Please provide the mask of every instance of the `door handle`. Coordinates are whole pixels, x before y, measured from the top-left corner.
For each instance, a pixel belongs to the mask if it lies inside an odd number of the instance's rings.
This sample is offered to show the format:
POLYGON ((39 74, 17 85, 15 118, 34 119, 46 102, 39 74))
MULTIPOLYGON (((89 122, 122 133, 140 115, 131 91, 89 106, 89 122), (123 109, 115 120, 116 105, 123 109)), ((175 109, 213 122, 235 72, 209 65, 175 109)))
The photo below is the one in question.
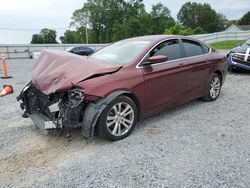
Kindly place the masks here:
POLYGON ((181 63, 177 66, 183 66, 184 64, 185 63, 181 63))

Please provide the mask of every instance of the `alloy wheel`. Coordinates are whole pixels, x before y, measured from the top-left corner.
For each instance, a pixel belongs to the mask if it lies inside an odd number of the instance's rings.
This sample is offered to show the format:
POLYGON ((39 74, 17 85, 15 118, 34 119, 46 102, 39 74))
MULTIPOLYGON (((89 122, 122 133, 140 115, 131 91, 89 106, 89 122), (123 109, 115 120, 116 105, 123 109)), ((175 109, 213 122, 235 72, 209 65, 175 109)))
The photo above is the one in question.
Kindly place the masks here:
POLYGON ((134 122, 134 111, 130 104, 129 104, 125 102, 118 102, 120 103, 116 103, 110 110, 107 117, 106 124, 108 130, 112 135, 117 136, 121 136, 127 133, 131 128, 134 122))
POLYGON ((219 94, 220 92, 221 82, 219 78, 218 77, 214 77, 211 82, 210 87, 210 94, 211 98, 215 99, 219 94))

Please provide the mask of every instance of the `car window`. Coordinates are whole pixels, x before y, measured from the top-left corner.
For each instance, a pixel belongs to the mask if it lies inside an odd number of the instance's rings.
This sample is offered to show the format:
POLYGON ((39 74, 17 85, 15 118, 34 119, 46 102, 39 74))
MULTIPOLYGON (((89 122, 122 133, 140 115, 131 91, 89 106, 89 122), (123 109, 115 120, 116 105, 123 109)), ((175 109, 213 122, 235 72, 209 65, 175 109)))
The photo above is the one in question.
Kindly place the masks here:
POLYGON ((89 53, 92 53, 92 49, 88 48, 84 48, 83 50, 89 53))
POLYGON ((75 47, 75 49, 74 47, 72 51, 79 51, 80 49, 80 47, 75 47))
POLYGON ((81 51, 89 51, 91 50, 87 47, 79 47, 81 51))
POLYGON ((209 53, 210 49, 210 48, 205 45, 202 44, 204 54, 205 54, 209 53))
POLYGON ((116 64, 124 65, 129 64, 137 57, 147 48, 150 46, 151 42, 150 40, 136 40, 126 39, 128 40, 119 41, 109 46, 105 47, 94 53, 91 57, 108 62, 116 64))
POLYGON ((181 52, 178 40, 176 39, 172 40, 169 40, 164 42, 160 44, 156 47, 150 52, 150 57, 160 55, 164 55, 168 57, 168 60, 173 60, 181 58, 181 52))
POLYGON ((182 42, 183 40, 183 44, 185 52, 187 57, 190 57, 204 54, 203 49, 200 43, 194 41, 183 39, 182 42))

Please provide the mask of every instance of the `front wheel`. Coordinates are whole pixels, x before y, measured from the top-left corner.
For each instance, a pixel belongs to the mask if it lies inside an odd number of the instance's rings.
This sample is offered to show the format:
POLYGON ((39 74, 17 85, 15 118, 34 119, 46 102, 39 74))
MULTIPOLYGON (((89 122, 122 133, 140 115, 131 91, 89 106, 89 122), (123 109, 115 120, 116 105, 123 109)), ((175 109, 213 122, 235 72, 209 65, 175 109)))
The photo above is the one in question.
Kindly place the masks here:
POLYGON ((211 102, 216 100, 219 96, 221 89, 222 84, 221 79, 221 78, 217 73, 213 73, 208 83, 208 87, 206 88, 208 88, 206 92, 206 95, 202 98, 206 101, 207 101, 211 102))
POLYGON ((119 96, 118 98, 113 101, 109 104, 107 106, 103 111, 98 121, 97 126, 97 133, 102 137, 113 141, 122 139, 128 136, 133 130, 136 124, 138 114, 137 113, 137 108, 134 102, 129 98, 125 96, 119 96))

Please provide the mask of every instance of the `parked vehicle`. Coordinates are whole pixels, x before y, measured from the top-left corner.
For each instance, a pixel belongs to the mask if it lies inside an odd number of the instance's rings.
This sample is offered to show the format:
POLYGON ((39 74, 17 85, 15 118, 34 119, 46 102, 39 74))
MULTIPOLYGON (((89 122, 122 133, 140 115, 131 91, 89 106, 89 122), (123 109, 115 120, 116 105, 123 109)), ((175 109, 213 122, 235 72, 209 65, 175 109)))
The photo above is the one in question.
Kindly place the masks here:
POLYGON ((66 50, 68 52, 73 53, 78 55, 87 56, 97 51, 95 50, 97 49, 90 47, 82 46, 79 46, 75 47, 71 47, 66 50))
POLYGON ((43 52, 34 66, 32 76, 32 81, 26 85, 18 97, 21 102, 21 107, 25 113, 33 120, 34 124, 44 130, 81 127, 83 136, 90 137, 95 133, 105 138, 113 140, 119 140, 128 136, 132 131, 138 121, 167 109, 187 102, 198 98, 202 98, 207 101, 215 101, 218 97, 227 73, 226 57, 203 43, 190 37, 157 35, 132 38, 120 41, 113 44, 102 49, 90 56, 86 57, 71 55, 67 53, 53 50, 47 50, 43 52))
POLYGON ((227 61, 229 68, 229 70, 235 69, 250 70, 250 39, 248 39, 244 44, 233 49, 228 53, 227 58, 228 56, 228 61, 227 61))

